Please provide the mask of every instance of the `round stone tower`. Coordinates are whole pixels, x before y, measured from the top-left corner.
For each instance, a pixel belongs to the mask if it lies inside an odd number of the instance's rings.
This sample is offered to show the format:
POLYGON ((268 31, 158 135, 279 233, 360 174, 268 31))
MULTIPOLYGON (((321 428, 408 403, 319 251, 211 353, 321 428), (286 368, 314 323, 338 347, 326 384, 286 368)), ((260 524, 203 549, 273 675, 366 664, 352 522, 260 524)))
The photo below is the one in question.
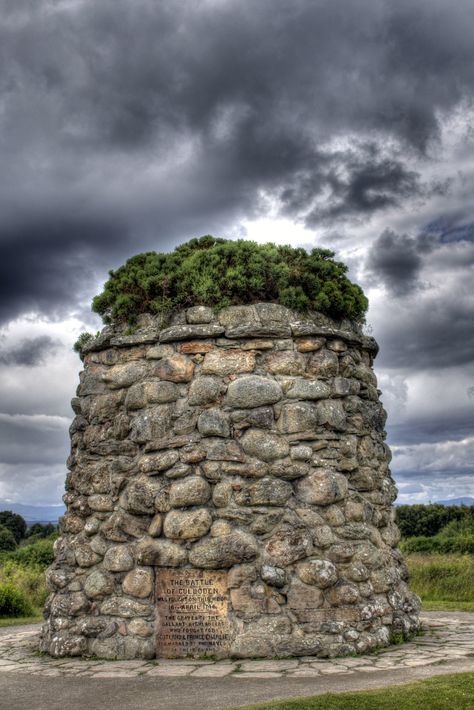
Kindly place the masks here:
POLYGON ((144 315, 131 335, 122 327, 107 326, 83 351, 84 367, 72 406, 76 415, 71 428, 71 453, 64 500, 67 506, 48 579, 51 594, 46 606, 41 648, 52 655, 93 655, 106 658, 136 658, 206 656, 266 657, 296 655, 333 656, 361 652, 389 644, 392 634, 407 636, 418 628, 419 599, 407 588, 407 569, 397 548, 399 537, 392 506, 397 491, 389 472, 390 451, 384 441, 385 416, 372 366, 378 345, 350 321, 335 322, 318 314, 304 317, 273 303, 229 307, 217 313, 201 305, 178 313, 166 327, 156 318, 144 315))

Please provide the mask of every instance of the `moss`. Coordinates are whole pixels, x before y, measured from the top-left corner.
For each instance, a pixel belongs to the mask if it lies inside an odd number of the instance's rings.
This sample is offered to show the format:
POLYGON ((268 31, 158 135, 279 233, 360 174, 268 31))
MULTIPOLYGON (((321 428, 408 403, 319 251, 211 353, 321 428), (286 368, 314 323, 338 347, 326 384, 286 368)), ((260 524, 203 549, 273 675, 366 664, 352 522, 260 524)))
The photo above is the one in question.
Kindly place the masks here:
POLYGON ((233 241, 206 236, 186 242, 170 253, 149 252, 136 255, 115 271, 111 271, 103 291, 93 299, 92 309, 103 317, 104 322, 127 322, 132 325, 141 313, 161 313, 196 305, 205 305, 219 309, 230 305, 254 303, 260 301, 276 302, 300 312, 316 310, 336 319, 346 318, 362 322, 368 303, 360 287, 346 277, 347 266, 333 259, 334 252, 323 249, 314 249, 309 253, 304 249, 241 240, 233 241))

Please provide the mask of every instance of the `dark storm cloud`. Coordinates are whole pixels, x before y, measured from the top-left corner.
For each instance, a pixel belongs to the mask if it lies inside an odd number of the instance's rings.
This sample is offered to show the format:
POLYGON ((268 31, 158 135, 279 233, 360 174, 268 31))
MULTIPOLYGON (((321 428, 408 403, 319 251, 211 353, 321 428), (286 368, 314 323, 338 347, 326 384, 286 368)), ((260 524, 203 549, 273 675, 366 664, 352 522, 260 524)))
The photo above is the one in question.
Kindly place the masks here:
POLYGON ((417 237, 411 237, 405 234, 399 234, 387 228, 373 243, 370 248, 367 263, 368 270, 394 294, 400 296, 409 294, 417 285, 419 274, 423 265, 423 256, 429 252, 434 247, 433 240, 429 235, 421 235, 417 237))
POLYGON ((387 424, 388 443, 391 445, 406 446, 423 443, 432 444, 437 442, 458 441, 472 435, 473 431, 472 423, 474 414, 474 406, 469 407, 460 405, 460 409, 455 412, 450 412, 448 417, 441 411, 433 412, 431 416, 422 416, 414 418, 408 418, 401 424, 387 424))
POLYGON ((279 196, 282 203, 282 211, 287 214, 303 216, 307 226, 316 226, 322 223, 332 224, 336 220, 344 220, 368 216, 385 208, 398 205, 403 198, 420 194, 424 191, 417 173, 406 168, 401 161, 383 156, 382 149, 374 144, 365 144, 343 152, 328 152, 313 156, 312 162, 303 173, 298 173, 279 196), (324 200, 321 204, 320 198, 324 192, 324 200))
POLYGON ((60 343, 47 335, 23 340, 13 346, 9 347, 6 341, 6 337, 0 337, 0 365, 16 365, 29 367, 33 367, 39 364, 42 364, 47 356, 54 353, 60 343))
POLYGON ((59 461, 65 461, 67 455, 68 441, 67 433, 70 420, 63 417, 48 417, 44 415, 11 415, 0 413, 0 466, 18 464, 54 465, 59 461))
POLYGON ((130 254, 150 248, 169 248, 182 238, 225 229, 264 210, 263 194, 280 201, 282 211, 311 225, 368 216, 427 190, 411 164, 420 159, 439 136, 439 118, 472 96, 474 77, 472 54, 474 7, 470 0, 447 3, 443 0, 359 1, 261 0, 153 3, 148 0, 110 0, 76 2, 9 0, 3 4, 0 32, 0 150, 2 157, 2 193, 0 197, 1 319, 30 309, 51 313, 75 303, 81 290, 90 288, 91 279, 130 254), (64 228, 52 228, 61 219, 64 228))
POLYGON ((52 317, 60 317, 72 309, 85 289, 91 286, 99 271, 106 272, 105 253, 117 247, 118 252, 124 237, 119 225, 112 219, 108 222, 63 215, 59 210, 56 215, 32 215, 13 224, 0 225, 0 322, 8 320, 24 312, 46 312, 52 317))
POLYGON ((370 246, 366 261, 366 271, 369 285, 379 285, 385 288, 390 315, 379 313, 375 335, 383 346, 377 363, 379 367, 419 369, 455 368, 467 365, 473 361, 474 343, 474 291, 472 287, 472 274, 474 267, 474 244, 472 238, 472 224, 459 224, 455 227, 433 233, 422 232, 415 236, 385 230, 370 246))
POLYGON ((474 315, 472 299, 460 294, 458 299, 454 291, 450 301, 432 299, 418 305, 416 299, 410 303, 408 309, 399 310, 393 303, 393 317, 388 315, 385 324, 377 329, 377 338, 383 343, 378 364, 381 367, 419 369, 455 368, 472 363, 474 348, 474 315))

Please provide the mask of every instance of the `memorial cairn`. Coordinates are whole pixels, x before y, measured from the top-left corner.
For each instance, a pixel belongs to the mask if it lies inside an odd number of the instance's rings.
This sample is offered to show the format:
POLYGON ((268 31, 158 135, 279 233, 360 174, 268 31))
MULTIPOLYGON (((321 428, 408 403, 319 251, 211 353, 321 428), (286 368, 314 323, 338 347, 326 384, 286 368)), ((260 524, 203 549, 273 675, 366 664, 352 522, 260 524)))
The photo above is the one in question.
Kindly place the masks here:
POLYGON ((390 451, 384 441, 385 415, 372 366, 378 345, 351 319, 334 320, 318 312, 299 312, 274 302, 260 302, 214 309, 203 304, 175 310, 169 319, 144 313, 137 316, 133 330, 118 319, 82 348, 84 367, 72 405, 75 415, 71 428, 71 452, 64 500, 67 508, 47 578, 51 594, 46 604, 41 650, 54 656, 89 655, 105 658, 263 657, 309 655, 328 657, 367 652, 418 630, 419 599, 407 589, 407 568, 397 547, 399 536, 392 506, 397 492, 389 470, 390 451))

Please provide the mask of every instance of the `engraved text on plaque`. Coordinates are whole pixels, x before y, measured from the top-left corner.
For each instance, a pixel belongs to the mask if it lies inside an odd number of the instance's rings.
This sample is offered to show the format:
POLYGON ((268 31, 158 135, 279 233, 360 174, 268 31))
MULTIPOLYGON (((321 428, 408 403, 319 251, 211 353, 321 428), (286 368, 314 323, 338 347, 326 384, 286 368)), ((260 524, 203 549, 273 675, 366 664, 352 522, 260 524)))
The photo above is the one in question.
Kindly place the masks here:
POLYGON ((156 593, 157 607, 157 657, 174 658, 211 654, 223 657, 228 654, 230 644, 231 630, 228 614, 227 574, 223 572, 191 569, 159 569, 157 573, 156 593))

